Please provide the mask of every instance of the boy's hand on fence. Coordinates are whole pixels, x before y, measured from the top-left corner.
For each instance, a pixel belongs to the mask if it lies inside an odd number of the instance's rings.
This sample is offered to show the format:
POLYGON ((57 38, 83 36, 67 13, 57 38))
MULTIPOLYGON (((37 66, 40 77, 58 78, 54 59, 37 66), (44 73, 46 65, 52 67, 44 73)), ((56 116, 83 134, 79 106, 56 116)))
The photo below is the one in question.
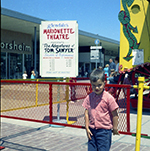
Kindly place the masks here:
POLYGON ((120 135, 120 134, 117 129, 113 129, 113 135, 120 135))
POLYGON ((91 136, 93 136, 93 135, 89 128, 86 129, 88 139, 91 140, 91 136))

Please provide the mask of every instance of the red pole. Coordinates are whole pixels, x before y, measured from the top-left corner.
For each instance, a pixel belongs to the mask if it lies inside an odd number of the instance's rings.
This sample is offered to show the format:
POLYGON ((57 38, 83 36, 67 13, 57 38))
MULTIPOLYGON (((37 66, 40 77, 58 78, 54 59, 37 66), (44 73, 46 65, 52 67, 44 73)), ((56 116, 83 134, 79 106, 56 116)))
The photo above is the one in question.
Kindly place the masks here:
POLYGON ((52 102, 52 84, 49 84, 49 123, 52 124, 52 116, 53 118, 52 113, 52 107, 53 109, 52 102))
POLYGON ((127 88, 127 108, 126 106, 127 114, 127 132, 130 132, 130 88, 127 88))

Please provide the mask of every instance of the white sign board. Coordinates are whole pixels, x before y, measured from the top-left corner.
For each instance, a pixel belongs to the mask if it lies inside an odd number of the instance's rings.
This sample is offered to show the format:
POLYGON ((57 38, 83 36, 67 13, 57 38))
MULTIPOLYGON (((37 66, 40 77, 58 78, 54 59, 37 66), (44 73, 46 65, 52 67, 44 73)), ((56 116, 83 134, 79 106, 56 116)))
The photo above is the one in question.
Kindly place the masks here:
POLYGON ((76 77, 78 74, 78 26, 77 21, 42 21, 40 27, 40 75, 43 77, 76 77))
POLYGON ((100 62, 100 56, 102 53, 98 51, 103 48, 101 47, 103 46, 91 46, 90 49, 91 50, 90 54, 90 58, 91 62, 100 62))
POLYGON ((102 49, 102 46, 91 46, 90 49, 102 49))
POLYGON ((142 49, 133 49, 132 52, 133 57, 132 60, 132 65, 139 65, 144 63, 144 50, 142 49))
POLYGON ((91 62, 96 62, 97 61, 98 63, 99 59, 99 50, 92 50, 91 48, 90 58, 91 62))

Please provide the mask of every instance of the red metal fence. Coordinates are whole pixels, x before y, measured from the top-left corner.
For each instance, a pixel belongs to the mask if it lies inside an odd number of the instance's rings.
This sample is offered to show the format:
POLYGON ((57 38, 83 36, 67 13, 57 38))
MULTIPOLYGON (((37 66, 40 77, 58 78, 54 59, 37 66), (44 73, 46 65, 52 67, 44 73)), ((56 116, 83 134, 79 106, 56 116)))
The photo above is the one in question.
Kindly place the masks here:
MULTIPOLYGON (((84 99, 91 91, 91 87, 90 83, 83 83, 49 82, 24 81, 1 80, 1 117, 4 117, 18 119, 45 123, 59 125, 74 127, 80 128, 84 128, 84 109, 82 105, 84 99)), ((130 85, 118 85, 106 84, 105 89, 114 95, 119 106, 118 112, 119 116, 119 123, 118 128, 120 133, 127 134, 131 134, 130 129, 130 85)))

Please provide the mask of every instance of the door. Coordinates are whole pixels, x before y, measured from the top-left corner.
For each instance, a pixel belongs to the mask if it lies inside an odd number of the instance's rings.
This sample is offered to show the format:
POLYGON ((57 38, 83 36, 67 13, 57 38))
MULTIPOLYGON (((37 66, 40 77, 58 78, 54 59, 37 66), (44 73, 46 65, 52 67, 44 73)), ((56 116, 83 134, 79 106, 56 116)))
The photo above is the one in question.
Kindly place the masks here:
POLYGON ((23 63, 22 58, 22 54, 9 53, 9 79, 22 79, 22 73, 23 75, 22 66, 22 61, 23 63))

